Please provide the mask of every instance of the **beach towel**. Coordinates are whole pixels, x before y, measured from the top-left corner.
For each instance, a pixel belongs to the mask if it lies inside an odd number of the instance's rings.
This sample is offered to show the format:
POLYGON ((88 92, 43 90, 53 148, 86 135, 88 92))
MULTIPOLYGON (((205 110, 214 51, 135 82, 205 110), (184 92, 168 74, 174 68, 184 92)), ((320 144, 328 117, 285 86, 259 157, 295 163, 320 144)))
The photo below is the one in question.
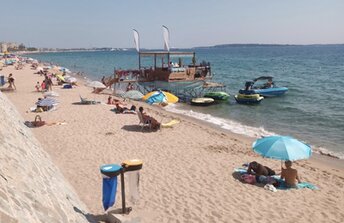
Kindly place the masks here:
POLYGON ((161 126, 163 128, 171 128, 175 125, 181 122, 178 120, 171 120, 170 122, 166 123, 162 123, 161 126))
POLYGON ((294 189, 298 189, 307 188, 313 190, 317 190, 320 189, 316 186, 310 183, 306 182, 302 182, 297 184, 296 188, 292 188, 288 187, 287 186, 284 180, 280 179, 279 176, 276 176, 275 179, 277 179, 279 183, 279 186, 276 188, 282 190, 294 189))
MULTIPOLYGON (((296 188, 293 188, 287 187, 285 181, 280 178, 281 177, 277 175, 271 176, 278 181, 279 185, 278 185, 277 189, 283 190, 294 189, 298 189, 307 188, 313 190, 318 190, 319 188, 317 186, 307 182, 304 182, 298 183, 296 188)), ((239 167, 234 169, 234 172, 238 173, 242 175, 247 174, 247 169, 245 168, 239 167)))

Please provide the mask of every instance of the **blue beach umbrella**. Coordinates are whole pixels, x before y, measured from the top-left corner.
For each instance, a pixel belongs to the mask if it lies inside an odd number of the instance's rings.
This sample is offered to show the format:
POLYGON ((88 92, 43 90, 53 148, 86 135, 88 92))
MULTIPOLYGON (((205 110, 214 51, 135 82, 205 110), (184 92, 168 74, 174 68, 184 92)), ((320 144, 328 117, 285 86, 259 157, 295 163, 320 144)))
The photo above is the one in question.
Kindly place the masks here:
POLYGON ((291 137, 287 136, 270 136, 259 139, 254 142, 252 146, 254 151, 264 157, 280 160, 288 160, 292 161, 296 160, 307 159, 311 156, 312 151, 310 146, 295 139, 291 137))
POLYGON ((167 99, 165 95, 162 91, 157 91, 157 92, 151 95, 146 101, 148 104, 159 103, 163 103, 165 102, 166 104, 167 100, 167 99))

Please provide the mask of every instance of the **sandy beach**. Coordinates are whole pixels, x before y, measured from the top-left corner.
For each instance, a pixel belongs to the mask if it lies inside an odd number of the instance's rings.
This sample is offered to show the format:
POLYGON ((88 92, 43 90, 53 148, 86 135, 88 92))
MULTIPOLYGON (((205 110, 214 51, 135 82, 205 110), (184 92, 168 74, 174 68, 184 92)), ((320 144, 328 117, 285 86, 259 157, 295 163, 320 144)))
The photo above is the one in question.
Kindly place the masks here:
MULTIPOLYGON (((52 89, 59 94, 57 110, 39 113, 43 120, 50 122, 65 122, 65 125, 42 126, 31 130, 51 157, 53 161, 73 187, 79 197, 87 206, 94 219, 101 219, 104 214, 101 199, 102 179, 99 170, 99 165, 113 163, 119 164, 126 159, 143 159, 140 182, 141 200, 135 205, 128 203, 134 210, 129 214, 139 222, 296 222, 344 222, 344 169, 343 160, 336 160, 319 156, 315 158, 295 162, 294 166, 299 172, 303 181, 312 183, 319 187, 319 190, 301 189, 270 191, 255 185, 244 184, 235 178, 234 169, 245 163, 255 160, 280 172, 280 161, 265 159, 254 153, 250 147, 255 139, 219 130, 213 127, 192 119, 170 113, 160 108, 141 102, 126 102, 130 105, 143 106, 147 113, 164 123, 174 119, 182 120, 172 128, 163 128, 158 131, 141 131, 137 115, 127 114, 116 114, 110 110, 115 106, 105 105, 108 95, 91 93, 92 89, 86 86, 80 81, 79 85, 72 89, 63 89, 55 84, 52 89), (102 101, 102 104, 90 105, 75 104, 80 101, 79 95, 86 98, 102 101)), ((6 76, 13 72, 17 91, 4 93, 16 107, 25 120, 33 121, 37 113, 27 112, 43 94, 35 91, 35 83, 44 79, 27 65, 21 70, 15 70, 13 66, 4 67, 1 73, 6 76)), ((120 208, 122 202, 118 192, 114 209, 120 208)))

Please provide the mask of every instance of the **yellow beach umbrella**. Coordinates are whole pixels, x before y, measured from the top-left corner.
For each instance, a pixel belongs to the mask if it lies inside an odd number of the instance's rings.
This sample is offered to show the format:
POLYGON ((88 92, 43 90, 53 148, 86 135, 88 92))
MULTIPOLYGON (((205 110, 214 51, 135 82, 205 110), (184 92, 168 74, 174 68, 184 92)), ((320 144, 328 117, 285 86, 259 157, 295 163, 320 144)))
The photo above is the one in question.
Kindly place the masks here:
POLYGON ((62 81, 65 82, 65 78, 61 75, 56 75, 56 79, 57 78, 62 81))
MULTIPOLYGON (((163 93, 166 97, 168 103, 177 103, 179 100, 179 98, 171 93, 164 91, 162 91, 163 93)), ((153 91, 148 93, 141 99, 144 101, 145 101, 153 95, 154 94, 159 92, 157 91, 153 91)))

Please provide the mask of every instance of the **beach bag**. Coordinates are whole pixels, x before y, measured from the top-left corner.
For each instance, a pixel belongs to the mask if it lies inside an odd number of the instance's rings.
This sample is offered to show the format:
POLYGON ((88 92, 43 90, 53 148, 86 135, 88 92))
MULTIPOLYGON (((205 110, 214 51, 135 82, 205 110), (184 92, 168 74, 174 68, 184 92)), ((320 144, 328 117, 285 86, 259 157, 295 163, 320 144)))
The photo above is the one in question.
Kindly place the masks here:
POLYGON ((44 111, 42 107, 38 107, 40 108, 36 108, 35 111, 36 112, 43 112, 44 111))
POLYGON ((246 183, 253 184, 257 183, 256 182, 256 179, 255 175, 249 174, 243 174, 241 177, 242 181, 246 183))
POLYGON ((41 117, 38 115, 37 114, 33 123, 32 121, 33 126, 35 127, 39 127, 44 125, 45 123, 45 121, 42 121, 41 117))

